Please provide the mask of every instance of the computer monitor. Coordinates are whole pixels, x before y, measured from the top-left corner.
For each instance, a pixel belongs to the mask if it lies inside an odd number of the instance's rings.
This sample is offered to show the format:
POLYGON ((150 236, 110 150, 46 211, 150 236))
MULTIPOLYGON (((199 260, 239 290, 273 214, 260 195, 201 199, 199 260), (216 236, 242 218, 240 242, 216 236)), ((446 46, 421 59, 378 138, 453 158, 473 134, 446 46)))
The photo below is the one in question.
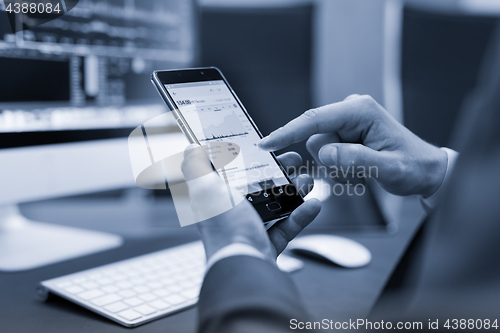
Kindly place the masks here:
POLYGON ((61 17, 31 29, 13 33, 1 1, 0 4, 0 126, 0 271, 25 270, 119 246, 122 240, 119 236, 81 229, 76 229, 29 221, 19 213, 18 203, 61 196, 135 186, 127 145, 127 137, 134 128, 166 110, 150 82, 150 74, 153 69, 184 67, 192 65, 196 54, 195 1, 179 0, 81 0, 77 6, 61 17))

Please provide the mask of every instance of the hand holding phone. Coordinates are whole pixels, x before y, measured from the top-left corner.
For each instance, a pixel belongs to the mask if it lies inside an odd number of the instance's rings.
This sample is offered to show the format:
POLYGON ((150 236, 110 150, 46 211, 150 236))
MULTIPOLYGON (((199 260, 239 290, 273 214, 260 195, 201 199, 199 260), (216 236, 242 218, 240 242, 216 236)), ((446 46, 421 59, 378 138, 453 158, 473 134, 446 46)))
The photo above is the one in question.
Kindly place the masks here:
MULTIPOLYGON (((261 218, 249 202, 244 199, 236 206, 226 210, 227 203, 220 199, 226 194, 226 184, 216 173, 212 168, 208 155, 203 147, 193 144, 186 148, 182 165, 182 169, 185 179, 195 179, 199 181, 191 183, 189 187, 189 193, 195 214, 210 217, 197 224, 205 248, 207 259, 219 250, 235 242, 242 243, 250 245, 261 252, 266 260, 274 263, 277 257, 292 239, 306 227, 316 217, 320 210, 320 202, 316 199, 309 200, 300 206, 287 218, 276 223, 266 232, 261 218), (209 177, 199 177, 204 175, 209 177)), ((280 157, 284 166, 290 166, 297 162, 298 155, 294 153, 287 153, 280 157)), ((294 183, 299 185, 311 181, 310 177, 302 176, 294 179, 294 183)))

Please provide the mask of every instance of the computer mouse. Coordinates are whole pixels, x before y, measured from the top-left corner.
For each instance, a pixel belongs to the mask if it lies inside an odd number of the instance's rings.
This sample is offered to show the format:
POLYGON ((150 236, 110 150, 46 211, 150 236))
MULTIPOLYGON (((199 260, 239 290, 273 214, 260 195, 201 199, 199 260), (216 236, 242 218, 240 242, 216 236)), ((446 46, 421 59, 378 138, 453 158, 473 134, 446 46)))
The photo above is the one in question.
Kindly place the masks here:
POLYGON ((309 235, 307 236, 299 237, 289 243, 287 248, 296 252, 318 256, 342 267, 351 268, 361 267, 367 265, 371 260, 371 254, 368 249, 356 241, 343 237, 332 235, 309 235))

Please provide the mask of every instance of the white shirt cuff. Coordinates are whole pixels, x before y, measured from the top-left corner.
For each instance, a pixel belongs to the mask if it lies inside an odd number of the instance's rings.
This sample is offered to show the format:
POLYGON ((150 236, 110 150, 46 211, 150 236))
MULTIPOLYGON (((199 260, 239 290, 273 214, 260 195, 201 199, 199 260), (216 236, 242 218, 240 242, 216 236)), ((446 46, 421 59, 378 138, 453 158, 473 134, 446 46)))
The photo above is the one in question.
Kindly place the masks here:
POLYGON ((209 259, 207 263, 206 272, 208 272, 211 267, 217 262, 223 259, 233 256, 244 255, 256 257, 261 259, 266 260, 266 258, 263 253, 258 250, 254 247, 248 244, 242 243, 233 243, 226 246, 219 250, 209 259))
POLYGON ((443 191, 443 187, 445 187, 451 174, 459 154, 453 150, 448 148, 442 147, 441 149, 447 153, 448 158, 446 171, 445 176, 441 185, 435 193, 429 197, 425 198, 421 197, 420 199, 422 204, 427 212, 428 212, 435 208, 443 191))

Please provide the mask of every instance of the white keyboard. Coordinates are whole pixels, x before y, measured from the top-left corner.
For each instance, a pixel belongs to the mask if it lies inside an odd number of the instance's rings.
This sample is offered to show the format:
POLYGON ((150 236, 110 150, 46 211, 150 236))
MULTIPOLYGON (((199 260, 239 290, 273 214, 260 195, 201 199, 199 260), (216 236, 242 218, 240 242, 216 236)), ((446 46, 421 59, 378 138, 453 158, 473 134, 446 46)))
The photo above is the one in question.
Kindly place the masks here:
MULTIPOLYGON (((197 303, 206 265, 205 252, 201 241, 198 241, 87 270, 41 282, 37 292, 39 298, 46 299, 50 292, 71 301, 127 327, 134 327, 193 306, 197 303)), ((284 272, 290 272, 302 268, 303 264, 300 260, 282 254, 278 260, 278 265, 284 272)))

